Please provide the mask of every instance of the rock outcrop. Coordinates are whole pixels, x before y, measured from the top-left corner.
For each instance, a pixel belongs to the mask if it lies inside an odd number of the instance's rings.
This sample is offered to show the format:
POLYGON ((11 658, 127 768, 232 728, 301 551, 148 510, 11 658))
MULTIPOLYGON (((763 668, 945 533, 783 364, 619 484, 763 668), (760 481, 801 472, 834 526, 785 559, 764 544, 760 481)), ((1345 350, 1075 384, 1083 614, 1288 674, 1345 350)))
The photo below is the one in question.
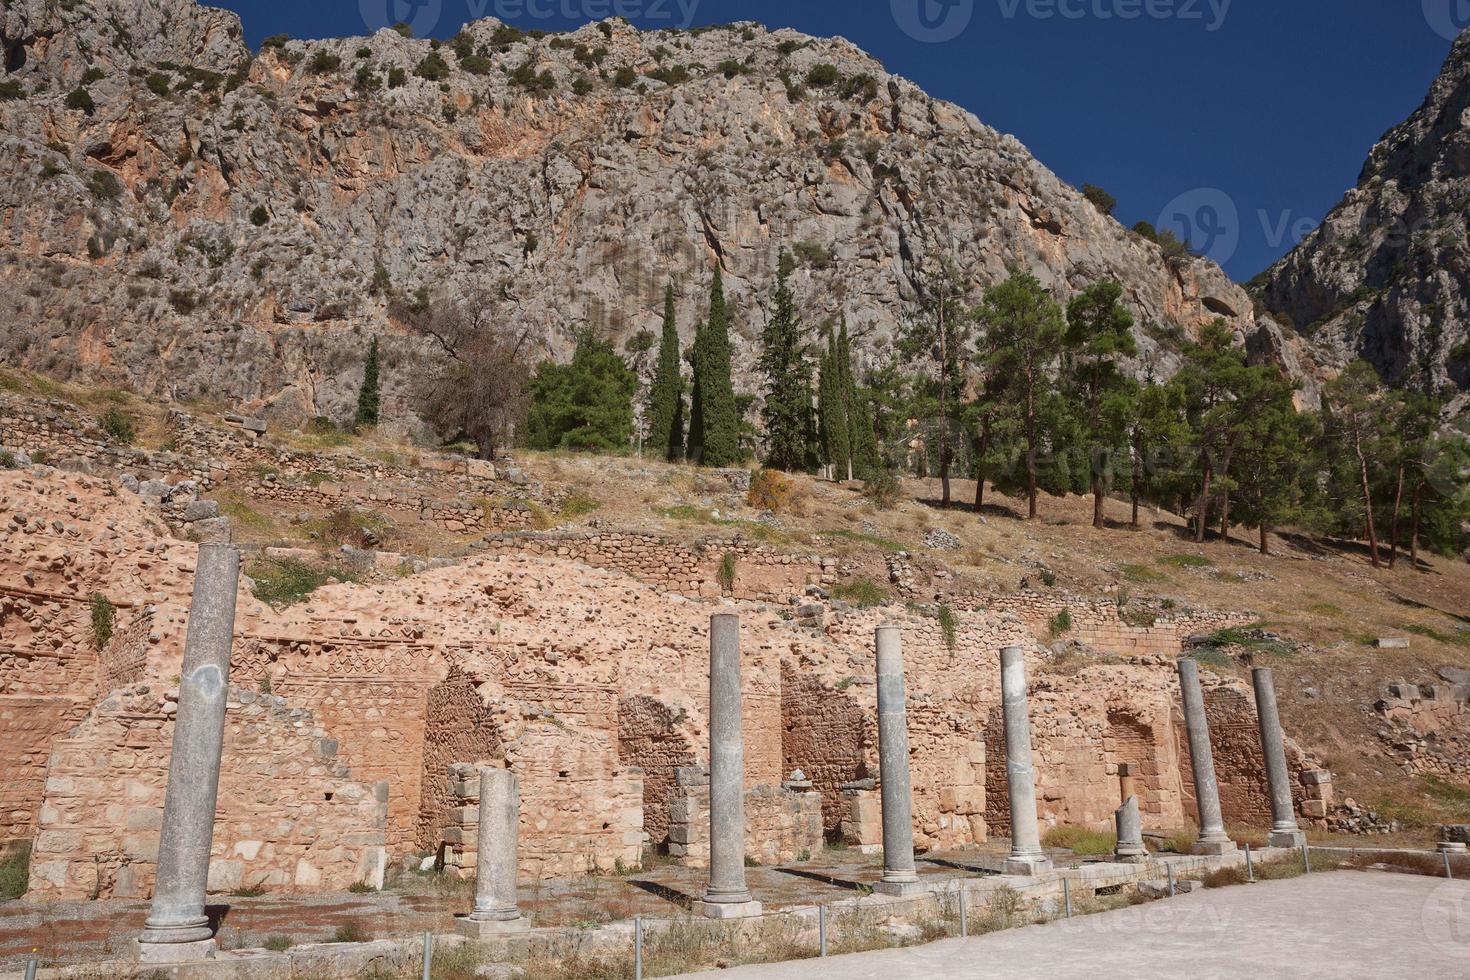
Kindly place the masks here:
POLYGON ((1388 132, 1372 151, 1355 188, 1299 246, 1255 282, 1266 307, 1311 338, 1327 364, 1338 367, 1359 356, 1374 364, 1390 382, 1470 390, 1470 35, 1462 34, 1422 106, 1406 121, 1388 132))
POLYGON ((384 337, 385 412, 406 416, 405 379, 425 349, 395 321, 393 298, 410 305, 439 295, 478 294, 509 318, 532 326, 545 355, 565 352, 575 326, 585 322, 622 340, 658 323, 665 283, 675 283, 682 332, 691 337, 716 262, 735 304, 736 368, 747 391, 779 249, 792 248, 801 264, 794 283, 807 325, 845 313, 861 358, 883 360, 926 279, 951 261, 971 294, 1016 268, 1032 271, 1063 300, 1095 278, 1117 277, 1139 324, 1139 368, 1172 374, 1179 338, 1222 316, 1264 352, 1287 350, 1294 340, 1258 324, 1249 297, 1209 261, 1175 258, 1116 223, 1034 159, 1021 143, 922 91, 847 42, 741 24, 708 30, 639 32, 614 19, 567 34, 533 37, 486 18, 449 43, 410 39, 388 29, 366 38, 274 42, 253 56, 233 15, 184 0, 101 0, 75 5, 28 0, 0 13, 6 68, 0 111, 0 256, 13 298, 0 318, 0 360, 67 375, 82 375, 168 397, 225 397, 263 414, 349 417, 369 336, 384 337))

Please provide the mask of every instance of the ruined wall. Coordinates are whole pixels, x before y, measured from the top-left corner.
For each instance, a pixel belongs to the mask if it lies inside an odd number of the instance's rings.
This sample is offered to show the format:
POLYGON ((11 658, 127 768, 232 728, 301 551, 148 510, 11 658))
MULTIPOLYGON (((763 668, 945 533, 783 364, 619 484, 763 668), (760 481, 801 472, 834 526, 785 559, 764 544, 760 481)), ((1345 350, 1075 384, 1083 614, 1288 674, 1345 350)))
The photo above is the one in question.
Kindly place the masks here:
MULTIPOLYGON (((821 795, 810 789, 795 790, 781 786, 764 785, 746 789, 744 797, 746 858, 764 865, 773 865, 808 859, 822 849, 824 838, 821 795)), ((669 837, 669 854, 688 867, 708 867, 710 851, 710 787, 708 770, 701 767, 686 767, 679 770, 671 797, 669 837)))
POLYGON ((618 720, 618 744, 620 760, 627 765, 641 769, 643 774, 643 826, 651 846, 661 848, 668 843, 669 812, 676 768, 695 765, 695 754, 687 739, 674 729, 679 717, 669 705, 644 695, 620 698, 618 720))
POLYGON ((492 554, 545 556, 577 561, 593 567, 619 571, 672 592, 707 598, 727 597, 753 601, 782 601, 803 591, 807 585, 830 585, 836 582, 837 560, 814 555, 792 555, 754 544, 743 538, 705 538, 690 547, 657 535, 622 531, 512 533, 489 535, 484 542, 492 554), (735 573, 731 589, 721 585, 720 566, 727 553, 735 558, 735 573))
MULTIPOLYGON (((263 696, 232 686, 228 703, 209 883, 212 892, 262 887, 272 891, 342 890, 359 881, 381 886, 385 860, 386 788, 358 781, 335 756, 335 746, 309 714, 276 697, 263 696)), ((99 897, 147 898, 154 881, 177 694, 162 695, 145 684, 110 693, 73 731, 54 742, 30 869, 29 895, 41 900, 74 900, 99 897)))
POLYGON ((456 667, 451 669, 445 681, 429 689, 426 700, 426 719, 416 846, 420 851, 433 851, 439 846, 445 828, 457 822, 445 775, 452 763, 461 762, 476 765, 505 757, 499 729, 474 685, 456 667))
POLYGON ((869 750, 876 735, 876 721, 858 702, 841 691, 829 689, 817 677, 801 674, 793 665, 783 664, 781 672, 782 690, 782 746, 786 767, 803 771, 821 797, 824 828, 829 832, 837 833, 849 807, 842 790, 845 784, 874 775, 868 769, 869 750))

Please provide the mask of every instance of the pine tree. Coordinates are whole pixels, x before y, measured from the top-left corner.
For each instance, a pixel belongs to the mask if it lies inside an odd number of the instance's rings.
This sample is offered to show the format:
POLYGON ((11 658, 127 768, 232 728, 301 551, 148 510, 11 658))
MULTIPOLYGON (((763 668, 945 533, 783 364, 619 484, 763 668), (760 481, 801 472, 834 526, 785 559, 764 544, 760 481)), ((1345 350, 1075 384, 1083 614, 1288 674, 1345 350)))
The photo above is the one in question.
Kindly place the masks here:
POLYGON ((1065 341, 1072 354, 1072 369, 1069 380, 1074 402, 1081 404, 1080 433, 1083 443, 1078 448, 1085 454, 1090 472, 1090 489, 1094 499, 1093 527, 1104 527, 1104 498, 1112 478, 1113 458, 1125 444, 1129 410, 1123 399, 1131 388, 1117 367, 1117 359, 1134 356, 1138 349, 1132 333, 1133 319, 1120 303, 1123 288, 1114 280, 1102 280, 1089 287, 1072 299, 1067 309, 1068 328, 1065 341))
POLYGON ((786 472, 805 468, 810 409, 809 390, 809 369, 806 363, 789 277, 792 267, 790 257, 784 250, 779 257, 776 291, 773 298, 771 317, 762 335, 761 369, 766 378, 765 403, 761 411, 767 442, 766 466, 786 472))
POLYGON ((1026 488, 1029 520, 1038 517, 1037 498, 1040 481, 1039 453, 1046 436, 1045 423, 1056 403, 1052 370, 1062 346, 1064 329, 1062 309, 1033 275, 1017 274, 986 290, 978 315, 986 326, 992 372, 1006 380, 1006 396, 1017 406, 1021 432, 1026 448, 1026 488))
POLYGON ((663 453, 670 462, 677 462, 683 457, 684 445, 682 360, 680 354, 680 342, 676 324, 673 285, 666 286, 664 317, 656 373, 648 396, 649 442, 655 451, 663 453))
POLYGON ((721 271, 717 264, 712 285, 708 320, 696 345, 695 364, 700 430, 698 461, 706 466, 721 467, 733 465, 740 460, 740 418, 733 390, 728 318, 721 271))
POLYGON ((374 426, 378 424, 380 416, 380 368, 378 339, 375 335, 370 343, 365 363, 362 384, 359 391, 355 419, 355 427, 374 426))

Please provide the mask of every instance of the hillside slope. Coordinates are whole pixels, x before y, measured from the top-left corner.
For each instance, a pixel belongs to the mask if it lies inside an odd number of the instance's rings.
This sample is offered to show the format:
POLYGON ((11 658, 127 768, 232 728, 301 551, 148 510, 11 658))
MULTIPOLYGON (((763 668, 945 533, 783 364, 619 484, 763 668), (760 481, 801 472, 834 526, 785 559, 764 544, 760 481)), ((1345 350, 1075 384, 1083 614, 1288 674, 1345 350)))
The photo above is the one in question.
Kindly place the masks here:
MULTIPOLYGON (((1165 258, 1158 246, 1126 230, 1036 161, 1019 142, 895 75, 847 42, 743 25, 693 32, 637 32, 618 19, 536 39, 489 19, 470 24, 459 42, 441 45, 384 30, 369 38, 277 43, 252 56, 234 15, 181 0, 33 0, 9 4, 1 17, 8 97, 0 103, 0 255, 14 300, 0 316, 0 358, 18 365, 178 398, 207 395, 271 415, 347 417, 369 334, 386 335, 386 413, 407 414, 402 366, 422 351, 391 318, 389 298, 483 293, 508 319, 533 325, 543 354, 564 353, 574 327, 585 322, 621 340, 658 322, 665 283, 676 284, 681 332, 691 337, 716 262, 735 304, 737 383, 748 390, 779 248, 794 248, 802 264, 794 283, 808 325, 845 313, 864 361, 882 360, 927 277, 952 261, 971 294, 1017 267, 1034 272, 1063 299, 1097 277, 1117 277, 1139 322, 1140 369, 1171 375, 1180 339, 1219 315, 1249 336, 1258 328, 1249 298, 1209 261, 1165 258)), ((1269 325, 1251 347, 1299 366, 1299 345, 1269 325)))

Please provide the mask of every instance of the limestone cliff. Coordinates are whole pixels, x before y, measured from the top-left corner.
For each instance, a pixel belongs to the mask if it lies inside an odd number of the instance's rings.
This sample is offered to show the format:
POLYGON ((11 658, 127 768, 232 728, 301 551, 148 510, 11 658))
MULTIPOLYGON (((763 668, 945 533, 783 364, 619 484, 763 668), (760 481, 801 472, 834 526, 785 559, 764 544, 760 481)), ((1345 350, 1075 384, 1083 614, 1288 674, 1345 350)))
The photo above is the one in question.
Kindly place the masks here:
POLYGON ((1327 362, 1339 366, 1357 357, 1368 359, 1393 383, 1470 388, 1470 32, 1460 37, 1422 106, 1407 121, 1389 131, 1372 150, 1356 186, 1310 236, 1255 283, 1267 307, 1290 318, 1299 333, 1311 337, 1327 362))
POLYGON ((215 396, 273 414, 349 416, 368 336, 385 337, 385 412, 405 415, 404 383, 420 350, 393 320, 390 300, 484 290, 510 317, 534 326, 544 354, 563 353, 574 326, 586 322, 621 339, 657 324, 665 282, 675 282, 683 333, 691 336, 713 265, 719 262, 736 309, 736 368, 747 391, 779 248, 793 248, 802 263, 794 285, 808 324, 845 312, 862 358, 884 359, 925 275, 952 259, 972 293, 1016 268, 1033 271, 1063 299, 1097 277, 1118 277, 1139 323, 1140 361, 1166 377, 1177 363, 1178 338, 1223 315, 1266 356, 1298 360, 1297 341, 1257 322, 1248 296, 1207 260, 1173 259, 1103 214, 1033 158, 1021 143, 894 75, 850 43, 745 25, 690 32, 639 32, 614 19, 559 36, 528 37, 490 18, 469 25, 457 44, 410 39, 385 29, 372 37, 274 44, 252 56, 234 15, 181 0, 29 0, 7 3, 0 14, 6 72, 0 110, 0 254, 11 297, 0 317, 0 360, 173 397, 215 396))

